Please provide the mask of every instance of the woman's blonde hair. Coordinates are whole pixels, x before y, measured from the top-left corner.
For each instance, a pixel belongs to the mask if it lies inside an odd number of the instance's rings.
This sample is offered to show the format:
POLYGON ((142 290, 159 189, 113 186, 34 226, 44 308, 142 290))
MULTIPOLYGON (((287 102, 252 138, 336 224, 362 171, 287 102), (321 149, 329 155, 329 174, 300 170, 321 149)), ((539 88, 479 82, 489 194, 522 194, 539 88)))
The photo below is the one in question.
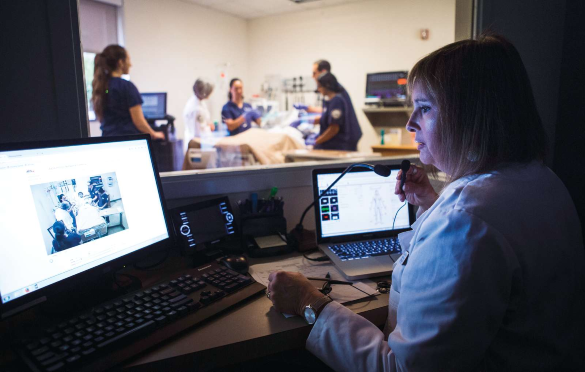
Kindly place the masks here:
POLYGON ((515 47, 503 37, 498 35, 482 35, 476 40, 465 40, 450 44, 421 59, 412 69, 408 78, 408 86, 410 93, 415 84, 426 92, 439 108, 438 138, 433 139, 438 142, 439 156, 443 161, 450 181, 469 175, 488 172, 505 163, 525 163, 535 160, 544 160, 547 150, 546 135, 537 110, 528 76, 519 54, 515 47))

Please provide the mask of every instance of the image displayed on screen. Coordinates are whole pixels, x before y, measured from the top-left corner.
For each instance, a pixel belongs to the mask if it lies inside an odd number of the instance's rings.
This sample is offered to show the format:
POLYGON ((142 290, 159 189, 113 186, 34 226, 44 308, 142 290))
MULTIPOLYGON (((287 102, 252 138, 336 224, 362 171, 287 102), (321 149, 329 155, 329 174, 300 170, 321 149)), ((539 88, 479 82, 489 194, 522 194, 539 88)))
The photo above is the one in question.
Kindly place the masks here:
POLYGON ((369 74, 367 78, 367 88, 366 97, 377 97, 383 99, 405 99, 406 95, 407 73, 395 72, 393 73, 389 73, 369 74))
POLYGON ((115 171, 99 175, 89 176, 73 176, 69 179, 33 185, 31 187, 38 219, 43 229, 43 237, 47 254, 52 255, 70 249, 82 246, 90 242, 119 232, 129 228, 115 171))
POLYGON ((143 103, 142 108, 144 116, 148 119, 153 118, 163 118, 166 114, 165 109, 165 105, 166 95, 161 93, 162 94, 142 94, 143 103))
MULTIPOLYGON (((218 240, 235 233, 234 219, 233 215, 229 210, 225 202, 221 202, 217 204, 193 210, 185 211, 178 208, 178 212, 174 215, 175 223, 177 227, 179 236, 181 236, 184 242, 186 247, 195 247, 203 243, 210 243, 218 240)), ((204 244, 195 249, 205 249, 204 244)))
MULTIPOLYGON (((389 177, 381 177, 372 172, 358 172, 348 174, 321 198, 319 204, 321 229, 322 237, 329 237, 365 233, 391 230, 394 225, 395 230, 411 227, 407 207, 400 209, 404 204, 400 202, 394 192, 398 170, 393 170, 389 177)), ((340 173, 322 174, 317 177, 319 192, 323 191, 338 177, 340 173)))
POLYGON ((3 240, 0 247, 0 298, 6 303, 81 273, 170 238, 147 140, 141 139, 69 146, 47 147, 0 152, 0 234, 3 240))

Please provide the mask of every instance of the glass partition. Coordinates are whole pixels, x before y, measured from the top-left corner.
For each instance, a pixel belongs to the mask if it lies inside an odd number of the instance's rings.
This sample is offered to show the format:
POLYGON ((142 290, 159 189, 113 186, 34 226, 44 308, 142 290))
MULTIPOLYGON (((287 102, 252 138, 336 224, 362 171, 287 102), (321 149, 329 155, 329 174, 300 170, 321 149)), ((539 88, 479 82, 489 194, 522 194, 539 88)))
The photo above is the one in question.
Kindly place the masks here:
MULTIPOLYGON (((216 2, 201 0, 153 0, 149 1, 127 0, 117 10, 116 33, 132 60, 127 77, 143 96, 143 112, 153 102, 144 99, 146 93, 166 93, 166 106, 162 115, 144 118, 152 128, 165 134, 165 140, 154 144, 161 172, 189 170, 203 171, 220 168, 255 169, 260 166, 316 161, 380 159, 385 156, 412 156, 418 154, 413 137, 404 127, 411 112, 405 89, 408 70, 423 56, 471 32, 471 1, 441 0, 419 0, 411 2, 369 0, 299 3, 271 0, 216 2), (323 76, 328 71, 334 78, 323 76)), ((93 72, 96 40, 103 40, 102 48, 110 43, 107 38, 97 39, 94 34, 103 31, 103 25, 81 18, 82 39, 94 39, 91 50, 85 54, 85 78, 90 100, 93 72)), ((91 124, 91 136, 101 136, 100 123, 94 120, 91 124)), ((80 2, 81 14, 92 1, 84 0, 80 2)))

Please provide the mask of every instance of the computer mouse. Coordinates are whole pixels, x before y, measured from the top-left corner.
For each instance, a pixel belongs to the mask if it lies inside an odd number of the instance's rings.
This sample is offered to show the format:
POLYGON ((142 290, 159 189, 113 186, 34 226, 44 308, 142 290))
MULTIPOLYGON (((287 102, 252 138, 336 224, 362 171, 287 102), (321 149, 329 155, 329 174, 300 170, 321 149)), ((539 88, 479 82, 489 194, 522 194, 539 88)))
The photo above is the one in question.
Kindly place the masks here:
POLYGON ((221 261, 225 266, 229 268, 242 274, 244 274, 248 272, 249 265, 246 257, 242 255, 231 255, 223 258, 221 261))

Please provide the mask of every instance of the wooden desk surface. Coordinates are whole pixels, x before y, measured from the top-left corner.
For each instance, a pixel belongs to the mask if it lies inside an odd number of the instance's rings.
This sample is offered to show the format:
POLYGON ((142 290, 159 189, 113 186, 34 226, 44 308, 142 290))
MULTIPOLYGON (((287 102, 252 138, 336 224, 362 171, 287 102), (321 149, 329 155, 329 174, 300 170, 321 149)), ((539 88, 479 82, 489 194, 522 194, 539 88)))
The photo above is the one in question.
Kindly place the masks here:
MULTIPOLYGON (((311 329, 301 317, 286 318, 272 308, 272 303, 263 295, 259 295, 189 330, 169 341, 143 354, 125 366, 130 370, 192 370, 196 366, 203 370, 211 369, 246 361, 287 350, 303 348, 311 329)), ((379 326, 383 326, 387 318, 388 294, 383 294, 370 300, 352 304, 347 307, 379 326)), ((291 257, 291 254, 276 259, 291 257)))
MULTIPOLYGON (((139 355, 122 366, 123 370, 154 371, 210 370, 240 363, 284 351, 304 348, 311 328, 301 317, 286 318, 272 308, 272 303, 263 294, 259 294, 216 316, 139 355)), ((40 313, 36 307, 0 323, 0 333, 4 336, 0 343, 0 370, 14 363, 16 356, 10 348, 9 336, 12 330, 19 329, 22 325, 29 326, 48 316, 40 313)), ((124 270, 120 273, 131 273, 141 279, 143 288, 151 287, 156 283, 177 273, 190 266, 190 261, 184 257, 171 256, 158 270, 142 271, 124 270)), ((348 308, 361 315, 376 325, 381 327, 386 322, 387 316, 388 295, 384 294, 369 300, 351 304, 348 308)), ((253 263, 267 263, 268 259, 250 261, 253 263)), ((296 255, 290 254, 276 259, 283 259, 296 255)), ((374 281, 367 283, 375 287, 374 281)))
POLYGON ((416 145, 381 145, 372 145, 371 147, 374 152, 382 155, 380 156, 397 156, 404 155, 419 154, 419 152, 416 145))
POLYGON ((353 151, 329 150, 322 150, 318 149, 316 150, 299 149, 295 150, 282 152, 285 157, 285 162, 305 161, 314 160, 337 160, 349 158, 375 157, 379 157, 382 155, 377 153, 368 153, 353 151))

